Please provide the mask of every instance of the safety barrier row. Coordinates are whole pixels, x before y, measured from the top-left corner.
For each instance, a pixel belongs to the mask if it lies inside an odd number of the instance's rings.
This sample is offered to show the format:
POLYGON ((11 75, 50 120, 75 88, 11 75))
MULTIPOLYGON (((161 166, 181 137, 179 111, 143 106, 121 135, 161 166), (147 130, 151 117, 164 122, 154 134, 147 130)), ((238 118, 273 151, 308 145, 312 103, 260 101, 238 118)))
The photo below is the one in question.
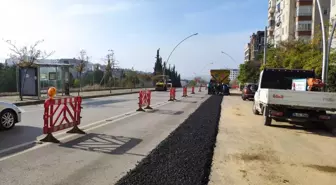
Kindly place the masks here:
MULTIPOLYGON (((149 90, 141 90, 143 91, 139 91, 139 95, 138 108, 136 111, 141 111, 145 112, 146 109, 153 109, 151 106, 151 91, 149 90)), ((172 87, 169 90, 169 97, 168 101, 175 101, 176 99, 176 88, 172 87)), ((187 87, 183 87, 182 90, 182 97, 188 97, 188 91, 187 87)), ((191 94, 196 94, 195 91, 195 86, 191 87, 191 94)), ((200 84, 198 92, 201 92, 201 90, 203 86, 201 85, 200 84)))
POLYGON ((142 90, 140 91, 139 92, 139 104, 138 102, 139 108, 138 107, 137 111, 144 111, 142 112, 146 111, 143 109, 152 109, 151 104, 151 91, 149 90, 142 90), (144 108, 142 107, 147 106, 144 108))
POLYGON ((49 98, 44 103, 44 113, 43 117, 44 123, 43 130, 43 134, 47 134, 45 138, 40 141, 47 142, 59 143, 60 141, 55 138, 52 133, 72 127, 72 129, 66 133, 86 134, 86 133, 77 127, 80 125, 81 119, 81 109, 82 99, 79 95, 78 97, 71 97, 55 99, 49 98))

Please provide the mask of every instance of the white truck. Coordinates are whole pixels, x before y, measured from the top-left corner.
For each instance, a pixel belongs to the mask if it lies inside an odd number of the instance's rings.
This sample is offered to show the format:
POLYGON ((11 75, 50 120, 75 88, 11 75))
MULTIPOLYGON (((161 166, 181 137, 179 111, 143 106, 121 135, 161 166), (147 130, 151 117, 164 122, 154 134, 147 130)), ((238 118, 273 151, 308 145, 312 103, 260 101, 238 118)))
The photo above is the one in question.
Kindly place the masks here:
POLYGON ((272 124, 272 120, 278 121, 301 122, 311 122, 322 123, 331 119, 331 115, 327 114, 327 111, 336 111, 336 93, 313 91, 296 91, 292 90, 292 80, 297 79, 314 78, 316 73, 312 70, 300 70, 278 69, 265 69, 260 73, 259 82, 259 87, 255 94, 253 106, 252 110, 255 115, 262 114, 264 117, 264 124, 268 126, 272 124))

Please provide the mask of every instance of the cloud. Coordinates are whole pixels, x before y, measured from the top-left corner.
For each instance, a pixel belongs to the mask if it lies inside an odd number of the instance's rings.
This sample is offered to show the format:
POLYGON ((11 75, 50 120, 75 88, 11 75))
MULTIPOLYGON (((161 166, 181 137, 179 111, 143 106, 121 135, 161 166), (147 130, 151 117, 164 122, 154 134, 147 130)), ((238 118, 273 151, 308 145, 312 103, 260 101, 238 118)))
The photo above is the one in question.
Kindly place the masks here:
POLYGON ((73 4, 66 8, 65 13, 65 14, 72 15, 86 15, 101 14, 115 12, 126 11, 130 9, 136 5, 135 3, 125 2, 119 2, 112 5, 100 4, 73 4))

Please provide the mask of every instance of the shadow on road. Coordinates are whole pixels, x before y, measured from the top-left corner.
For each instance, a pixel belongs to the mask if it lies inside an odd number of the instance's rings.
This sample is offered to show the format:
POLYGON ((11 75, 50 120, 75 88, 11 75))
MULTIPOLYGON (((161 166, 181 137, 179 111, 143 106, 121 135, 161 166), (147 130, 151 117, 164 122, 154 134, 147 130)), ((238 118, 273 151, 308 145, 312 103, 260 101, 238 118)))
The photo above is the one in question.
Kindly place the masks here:
POLYGON ((116 99, 112 100, 98 100, 85 102, 81 105, 83 105, 83 107, 89 108, 96 107, 100 106, 98 107, 105 107, 106 104, 118 103, 122 102, 131 101, 131 99, 116 99))
POLYGON ((155 113, 159 114, 172 115, 180 115, 184 113, 184 111, 179 111, 167 110, 159 109, 155 109, 151 111, 148 111, 148 113, 155 113))
POLYGON ((176 100, 175 102, 188 103, 197 103, 197 101, 183 100, 176 100))
MULTIPOLYGON (((118 155, 127 154, 128 151, 143 141, 141 139, 125 137, 121 136, 113 136, 102 134, 90 133, 86 135, 77 139, 64 143, 60 144, 61 148, 62 147, 85 150, 85 151, 100 152, 102 153, 118 155)), ((130 153, 132 155, 136 155, 131 153, 130 153)), ((138 155, 140 154, 135 154, 138 155)))
POLYGON ((290 125, 274 124, 270 125, 270 127, 280 128, 287 129, 298 130, 300 134, 301 133, 310 134, 314 134, 322 136, 331 137, 335 137, 326 126, 319 124, 321 125, 316 124, 300 123, 290 123, 290 125))
MULTIPOLYGON (((9 148, 21 145, 27 143, 32 142, 32 144, 29 144, 22 147, 19 147, 16 149, 9 151, 10 153, 17 152, 33 147, 35 145, 36 137, 42 135, 42 128, 27 126, 18 125, 13 128, 13 129, 6 131, 0 131, 0 151, 5 150, 9 148)), ((10 154, 8 152, 4 152, 0 154, 0 156, 6 155, 10 154)))

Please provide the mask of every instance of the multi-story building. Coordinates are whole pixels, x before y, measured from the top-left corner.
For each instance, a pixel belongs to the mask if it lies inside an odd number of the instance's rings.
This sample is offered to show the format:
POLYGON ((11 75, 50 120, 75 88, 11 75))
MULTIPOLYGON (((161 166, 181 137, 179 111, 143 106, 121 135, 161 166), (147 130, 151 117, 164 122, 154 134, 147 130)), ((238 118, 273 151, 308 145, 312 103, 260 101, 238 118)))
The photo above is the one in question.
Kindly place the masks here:
MULTIPOLYGON (((336 0, 331 0, 330 11, 330 23, 333 25, 336 20, 336 0)), ((332 48, 336 48, 336 41, 335 37, 333 38, 332 47, 332 48)), ((331 26, 330 29, 330 33, 332 29, 332 28, 331 26)), ((336 34, 334 32, 334 36, 335 36, 336 34)))
MULTIPOLYGON (((275 46, 281 41, 285 41, 297 39, 300 39, 308 41, 318 34, 321 33, 320 30, 321 29, 320 24, 321 24, 320 17, 316 0, 276 0, 275 11, 275 21, 274 38, 275 46)), ((330 0, 320 0, 321 6, 324 22, 329 22, 329 16, 330 0)))
POLYGON ((264 46, 264 31, 257 31, 257 33, 253 33, 251 37, 250 38, 250 44, 249 42, 250 50, 250 61, 254 61, 259 59, 259 55, 262 53, 264 46))
POLYGON ((239 69, 230 69, 230 75, 229 76, 230 80, 232 80, 237 79, 237 78, 239 74, 239 69))
POLYGON ((245 62, 250 61, 250 45, 248 42, 245 47, 244 54, 245 55, 244 60, 245 62))
POLYGON ((275 21, 275 14, 276 4, 276 0, 269 0, 268 9, 268 18, 267 39, 268 43, 273 44, 274 44, 274 37, 275 21))

